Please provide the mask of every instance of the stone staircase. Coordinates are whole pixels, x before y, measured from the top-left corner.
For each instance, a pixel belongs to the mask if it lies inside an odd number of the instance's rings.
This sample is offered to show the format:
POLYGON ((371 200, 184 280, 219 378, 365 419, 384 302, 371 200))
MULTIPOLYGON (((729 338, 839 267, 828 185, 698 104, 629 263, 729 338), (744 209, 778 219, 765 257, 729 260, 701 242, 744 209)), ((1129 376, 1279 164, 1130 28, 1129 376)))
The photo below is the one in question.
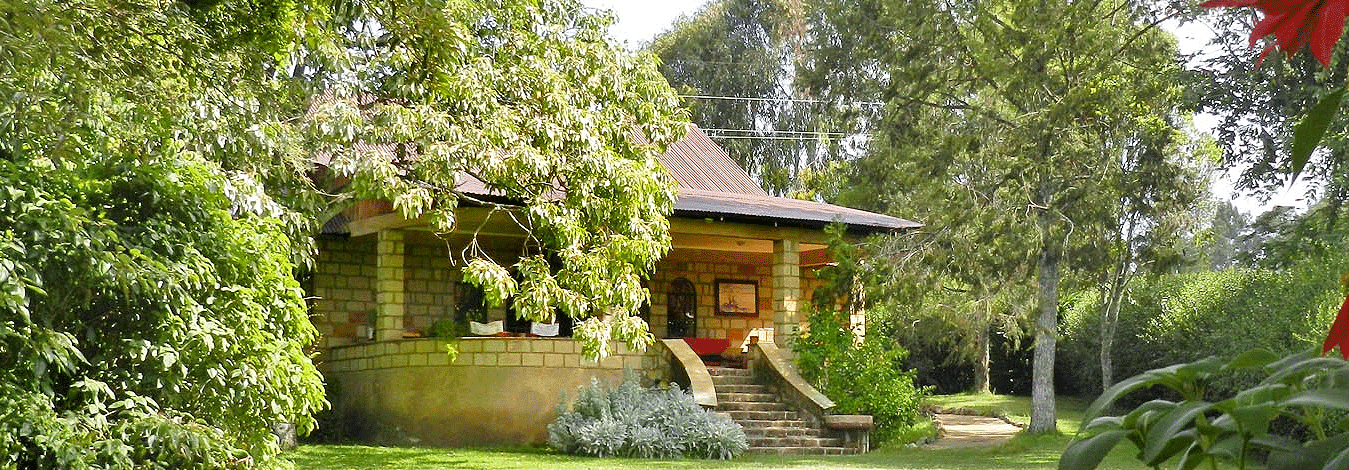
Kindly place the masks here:
POLYGON ((855 449, 843 446, 843 438, 825 437, 825 431, 802 419, 800 412, 780 400, 768 386, 757 384, 748 369, 717 367, 708 367, 717 396, 717 412, 726 413, 743 428, 749 441, 749 453, 789 455, 835 455, 856 453, 855 449))

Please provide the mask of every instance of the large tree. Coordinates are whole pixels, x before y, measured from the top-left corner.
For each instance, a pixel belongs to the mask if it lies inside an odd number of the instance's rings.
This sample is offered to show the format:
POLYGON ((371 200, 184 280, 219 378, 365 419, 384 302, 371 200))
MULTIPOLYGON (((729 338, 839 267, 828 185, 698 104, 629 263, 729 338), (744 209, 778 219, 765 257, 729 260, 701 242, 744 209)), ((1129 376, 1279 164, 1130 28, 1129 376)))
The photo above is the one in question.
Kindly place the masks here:
POLYGON ((320 379, 305 351, 315 336, 293 273, 309 259, 310 235, 322 216, 360 197, 386 199, 410 219, 427 213, 438 229, 451 229, 460 175, 472 175, 517 203, 498 204, 526 223, 541 250, 516 264, 519 282, 484 256, 470 259, 469 272, 497 296, 517 295, 516 306, 529 317, 548 317, 551 304, 579 317, 604 316, 580 328, 593 356, 613 337, 643 342, 650 336, 631 312, 644 296, 637 279, 669 246, 665 226, 673 189, 654 157, 684 129, 673 93, 656 71, 653 59, 614 47, 602 34, 608 22, 568 0, 475 2, 248 0, 0 1, 0 468, 270 468, 284 465, 269 430, 274 422, 294 422, 307 429, 323 399, 320 379), (633 129, 646 134, 654 146, 628 138, 633 129), (315 158, 328 162, 326 172, 313 172, 315 158))
MULTIPOLYGON (((1087 256, 1093 235, 1120 223, 1119 198, 1130 155, 1170 155, 1178 133, 1180 94, 1176 86, 1179 69, 1173 40, 1150 22, 1147 12, 1127 2, 1065 2, 1049 0, 1008 0, 993 2, 908 2, 876 0, 857 8, 873 14, 837 16, 844 22, 822 32, 872 29, 867 46, 848 48, 876 56, 838 63, 820 77, 875 77, 875 90, 887 104, 871 133, 871 152, 854 165, 851 180, 855 201, 871 201, 926 222, 944 270, 983 290, 1033 277, 1035 290, 1032 433, 1055 430, 1053 372, 1060 284, 1065 274, 1102 266, 1099 256, 1087 256)), ((1157 158, 1156 165, 1173 166, 1174 159, 1157 158)), ((827 94, 834 80, 817 80, 827 94)))
POLYGON ((851 132, 842 122, 834 120, 833 105, 817 99, 797 84, 798 68, 810 53, 807 37, 806 8, 816 6, 797 0, 719 0, 710 2, 691 17, 681 18, 671 29, 655 37, 648 49, 661 59, 660 70, 670 83, 686 95, 685 101, 695 123, 706 129, 717 142, 771 194, 806 193, 812 188, 801 178, 848 153, 850 147, 845 138, 851 132))

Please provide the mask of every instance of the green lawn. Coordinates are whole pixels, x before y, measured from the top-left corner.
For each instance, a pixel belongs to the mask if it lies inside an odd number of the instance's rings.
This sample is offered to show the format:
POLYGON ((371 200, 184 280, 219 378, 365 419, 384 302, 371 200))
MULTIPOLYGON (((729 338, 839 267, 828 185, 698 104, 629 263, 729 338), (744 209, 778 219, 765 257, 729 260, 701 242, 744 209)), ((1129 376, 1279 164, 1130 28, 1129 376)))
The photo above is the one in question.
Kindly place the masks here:
MULTIPOLYGON (((748 455, 732 461, 679 460, 654 462, 649 460, 584 458, 560 455, 545 449, 462 449, 396 448, 353 446, 305 446, 290 455, 299 470, 354 470, 377 469, 404 470, 476 469, 489 470, 548 468, 563 469, 645 469, 649 468, 758 470, 828 468, 865 469, 1055 469, 1059 454, 1066 445, 1081 418, 1084 402, 1069 399, 1060 401, 1060 426, 1066 435, 1033 437, 1021 436, 999 448, 938 450, 915 448, 881 449, 862 456, 790 457, 748 455)), ((930 404, 950 408, 959 407, 988 412, 999 411, 1017 422, 1029 414, 1026 398, 989 395, 954 395, 930 398, 930 404)), ((1101 465, 1103 469, 1143 469, 1126 448, 1119 448, 1101 465)))

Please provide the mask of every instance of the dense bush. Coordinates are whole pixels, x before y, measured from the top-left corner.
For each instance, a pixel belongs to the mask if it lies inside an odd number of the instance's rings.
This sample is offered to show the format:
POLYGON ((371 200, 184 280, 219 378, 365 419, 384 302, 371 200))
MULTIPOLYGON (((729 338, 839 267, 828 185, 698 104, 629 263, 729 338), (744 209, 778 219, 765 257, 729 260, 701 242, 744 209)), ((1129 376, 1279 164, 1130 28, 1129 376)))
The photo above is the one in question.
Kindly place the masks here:
POLYGON ((318 335, 309 321, 299 285, 293 277, 292 243, 283 233, 280 220, 247 211, 225 195, 246 188, 220 175, 220 168, 185 154, 171 161, 109 162, 76 169, 35 168, 0 160, 0 228, 0 469, 63 468, 157 468, 194 469, 284 467, 271 426, 279 422, 296 423, 303 434, 313 427, 312 413, 324 404, 321 378, 304 350, 318 335))
POLYGON ((673 385, 665 389, 643 389, 630 374, 618 387, 611 389, 594 378, 588 387, 580 387, 575 401, 569 410, 564 407, 558 418, 548 426, 549 445, 565 453, 604 457, 676 458, 691 457, 714 459, 730 459, 744 452, 749 446, 742 428, 727 417, 715 414, 701 408, 690 394, 673 385))
MULTIPOLYGON (((1231 270, 1165 276, 1149 282, 1136 282, 1129 287, 1121 308, 1113 352, 1114 376, 1117 380, 1171 364, 1190 362, 1212 355, 1231 357, 1252 348, 1263 348, 1281 355, 1306 350, 1320 342, 1342 297, 1337 286, 1343 264, 1327 260, 1303 262, 1281 271, 1259 270, 1231 270)), ((1065 315, 1059 369, 1075 372, 1067 379, 1083 390, 1100 391, 1100 374, 1097 356, 1099 345, 1099 314, 1094 300, 1085 299, 1069 306, 1065 315)), ((1238 378, 1228 378, 1209 385, 1213 392, 1222 395, 1249 385, 1238 378)))
POLYGON ((914 386, 914 371, 902 368, 907 352, 892 339, 880 334, 868 334, 863 341, 857 343, 849 327, 847 314, 829 310, 818 310, 811 314, 808 327, 795 342, 798 365, 803 376, 823 393, 835 402, 834 412, 842 414, 867 414, 873 416, 875 427, 871 434, 873 442, 878 445, 892 444, 896 437, 908 434, 904 431, 920 422, 919 406, 923 391, 914 386))
POLYGON ((958 353, 960 345, 966 342, 965 333, 960 327, 938 316, 920 315, 905 315, 894 312, 900 308, 886 305, 875 305, 867 311, 867 331, 869 335, 879 335, 894 338, 907 353, 904 362, 904 368, 914 370, 914 385, 928 389, 935 394, 951 394, 969 391, 974 385, 974 362, 969 355, 958 353))

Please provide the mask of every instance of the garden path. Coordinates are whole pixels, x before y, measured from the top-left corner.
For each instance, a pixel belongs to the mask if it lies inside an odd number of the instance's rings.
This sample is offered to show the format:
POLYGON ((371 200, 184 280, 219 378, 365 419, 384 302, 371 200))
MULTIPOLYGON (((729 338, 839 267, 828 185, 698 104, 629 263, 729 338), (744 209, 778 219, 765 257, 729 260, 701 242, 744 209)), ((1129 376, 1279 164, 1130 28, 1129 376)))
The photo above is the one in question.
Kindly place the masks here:
POLYGON ((1001 418, 940 413, 935 415, 944 431, 943 435, 934 442, 923 447, 930 449, 946 449, 988 447, 995 447, 1004 443, 1020 432, 1021 428, 1011 424, 1001 418))

